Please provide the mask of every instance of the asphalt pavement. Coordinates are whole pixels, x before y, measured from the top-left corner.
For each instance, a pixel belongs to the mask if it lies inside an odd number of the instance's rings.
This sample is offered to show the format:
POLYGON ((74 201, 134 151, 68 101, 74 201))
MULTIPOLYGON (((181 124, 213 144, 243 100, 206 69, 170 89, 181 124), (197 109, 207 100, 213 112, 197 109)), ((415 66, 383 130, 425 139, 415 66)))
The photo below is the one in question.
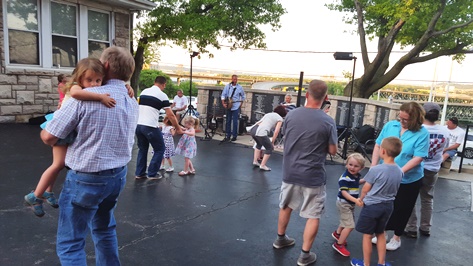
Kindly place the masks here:
MULTIPOLYGON (((183 157, 174 157, 175 173, 165 173, 162 180, 135 180, 134 175, 137 147, 133 151, 133 159, 128 165, 127 184, 121 196, 116 210, 117 230, 122 265, 255 265, 295 265, 300 252, 305 221, 294 212, 286 234, 296 239, 295 246, 279 250, 273 249, 272 244, 276 236, 279 193, 281 184, 282 156, 279 152, 272 156, 268 164, 273 171, 265 172, 252 167, 252 151, 248 136, 239 138, 237 143, 220 144, 216 137, 211 141, 198 141, 197 156, 193 161, 197 173, 193 176, 177 176, 184 163, 183 157)), ((39 137, 40 127, 23 124, 0 124, 0 191, 1 195, 0 208, 0 265, 60 265, 55 250, 58 210, 45 206, 46 215, 39 219, 23 203, 23 196, 33 189, 43 171, 50 165, 52 158, 50 147, 43 144, 39 137)), ((471 265, 473 260, 471 249, 473 215, 471 211, 471 182, 440 178, 435 190, 434 223, 431 236, 412 239, 403 237, 400 250, 387 253, 387 261, 395 265, 471 265)), ((333 241, 331 234, 338 225, 338 213, 335 205, 338 178, 345 168, 340 162, 328 160, 326 167, 328 175, 326 211, 321 220, 319 231, 312 250, 319 256, 315 265, 350 265, 349 258, 343 257, 331 248, 333 241)), ((353 257, 362 258, 361 234, 354 231, 348 239, 348 248, 353 257)), ((89 236, 86 245, 89 266, 95 264, 93 244, 89 236)), ((66 172, 62 171, 54 191, 59 196, 66 172)), ((371 261, 376 262, 375 251, 371 261)))

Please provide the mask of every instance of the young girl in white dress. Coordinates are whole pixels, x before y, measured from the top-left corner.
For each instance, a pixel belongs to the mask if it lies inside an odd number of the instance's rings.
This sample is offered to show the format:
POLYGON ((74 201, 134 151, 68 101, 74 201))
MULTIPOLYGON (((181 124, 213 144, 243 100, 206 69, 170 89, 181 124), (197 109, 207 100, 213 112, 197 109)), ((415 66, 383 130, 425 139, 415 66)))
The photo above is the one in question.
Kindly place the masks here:
POLYGON ((197 147, 195 137, 195 129, 199 124, 199 120, 196 118, 190 116, 186 116, 182 121, 184 126, 183 130, 184 130, 183 134, 178 143, 175 151, 176 153, 185 157, 185 162, 183 171, 180 171, 178 175, 183 176, 191 174, 195 174, 195 169, 190 159, 196 156, 197 147))
POLYGON ((172 125, 171 121, 166 117, 163 121, 163 125, 161 129, 162 132, 165 145, 165 150, 161 166, 161 169, 165 169, 166 171, 166 172, 170 172, 174 171, 172 160, 172 158, 175 154, 174 140, 173 137, 175 133, 175 129, 172 125), (166 159, 168 161, 169 167, 165 168, 165 163, 166 159))

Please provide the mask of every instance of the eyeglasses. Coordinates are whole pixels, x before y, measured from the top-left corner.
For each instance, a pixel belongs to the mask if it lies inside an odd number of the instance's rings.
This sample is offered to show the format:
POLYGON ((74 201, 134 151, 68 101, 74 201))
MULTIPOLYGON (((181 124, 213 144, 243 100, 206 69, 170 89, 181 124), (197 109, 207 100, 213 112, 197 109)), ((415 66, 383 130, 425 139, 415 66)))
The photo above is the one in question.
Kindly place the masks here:
POLYGON ((410 119, 401 118, 398 114, 397 120, 398 118, 398 122, 399 121, 402 123, 406 123, 410 121, 410 119))

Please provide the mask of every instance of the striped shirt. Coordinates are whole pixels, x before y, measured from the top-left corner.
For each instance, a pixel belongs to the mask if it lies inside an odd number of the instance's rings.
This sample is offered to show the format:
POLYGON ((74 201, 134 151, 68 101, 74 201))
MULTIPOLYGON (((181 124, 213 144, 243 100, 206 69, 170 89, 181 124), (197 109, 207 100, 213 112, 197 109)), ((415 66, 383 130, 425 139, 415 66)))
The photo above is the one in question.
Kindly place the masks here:
POLYGON ((342 191, 344 190, 348 192, 349 194, 355 198, 359 198, 359 187, 360 175, 355 176, 349 173, 347 169, 340 177, 338 182, 339 186, 338 198, 344 200, 349 203, 351 204, 355 204, 355 203, 348 200, 342 195, 342 191))
POLYGON ((170 104, 168 96, 157 86, 153 86, 142 91, 140 95, 139 104, 139 117, 138 124, 155 128, 157 128, 159 124, 159 113, 160 109, 170 108, 170 104))
POLYGON ((116 106, 112 108, 107 107, 98 101, 82 101, 72 98, 69 101, 64 107, 55 112, 54 118, 47 125, 45 130, 51 134, 59 138, 64 138, 75 129, 77 132, 77 138, 68 148, 66 158, 66 165, 73 170, 84 172, 96 172, 125 166, 131 159, 131 153, 134 142, 134 138, 138 117, 138 105, 135 98, 129 97, 124 81, 118 80, 108 80, 107 85, 85 89, 89 91, 102 94, 107 93, 116 101, 116 106))

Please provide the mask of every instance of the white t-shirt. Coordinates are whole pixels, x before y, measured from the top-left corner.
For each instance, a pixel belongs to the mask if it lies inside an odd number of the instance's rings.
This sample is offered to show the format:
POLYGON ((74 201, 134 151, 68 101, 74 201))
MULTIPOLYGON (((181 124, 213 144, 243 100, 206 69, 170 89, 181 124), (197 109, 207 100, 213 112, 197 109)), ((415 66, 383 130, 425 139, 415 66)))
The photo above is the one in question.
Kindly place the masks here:
POLYGON ((445 126, 448 130, 450 134, 449 137, 449 145, 457 144, 461 144, 460 145, 457 149, 458 151, 462 151, 462 146, 464 141, 465 131, 461 128, 457 126, 455 129, 449 129, 445 126))
POLYGON ((187 106, 188 102, 187 97, 183 95, 184 96, 180 97, 177 95, 176 95, 173 100, 174 105, 175 104, 174 108, 178 109, 183 108, 186 104, 187 106))
POLYGON ((283 118, 278 114, 274 112, 270 112, 272 113, 265 114, 261 120, 261 123, 260 123, 256 132, 256 136, 268 136, 269 132, 276 126, 277 122, 282 121, 283 121, 283 118))
POLYGON ((429 134, 429 149, 428 156, 424 160, 424 169, 435 172, 439 172, 441 164, 444 158, 442 157, 444 149, 449 146, 449 134, 450 136, 449 130, 442 126, 438 125, 425 125, 424 123, 424 127, 428 130, 429 134))

